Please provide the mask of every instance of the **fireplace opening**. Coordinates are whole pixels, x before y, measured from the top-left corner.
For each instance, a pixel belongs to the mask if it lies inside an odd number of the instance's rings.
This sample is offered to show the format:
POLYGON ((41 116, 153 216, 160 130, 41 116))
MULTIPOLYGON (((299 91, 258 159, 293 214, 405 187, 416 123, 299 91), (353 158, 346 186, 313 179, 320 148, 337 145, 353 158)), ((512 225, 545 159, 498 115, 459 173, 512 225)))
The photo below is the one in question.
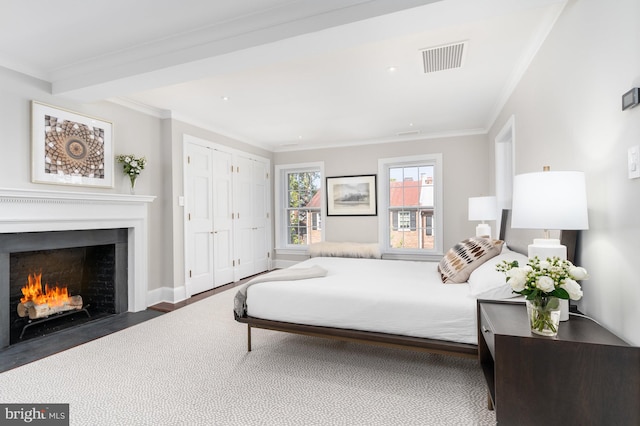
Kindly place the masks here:
POLYGON ((4 347, 43 336, 126 311, 127 307, 127 229, 103 230, 60 231, 14 234, 4 243, 7 254, 4 258, 8 273, 0 280, 8 283, 8 324, 4 347))
POLYGON ((115 314, 115 291, 114 287, 115 245, 97 246, 15 253, 10 256, 10 296, 11 300, 10 313, 10 344, 41 336, 111 314, 115 314), (23 289, 31 284, 31 292, 38 289, 45 298, 47 288, 51 297, 59 296, 54 300, 41 300, 37 303, 21 302, 25 297, 23 289), (60 302, 60 294, 66 294, 70 303, 60 302))

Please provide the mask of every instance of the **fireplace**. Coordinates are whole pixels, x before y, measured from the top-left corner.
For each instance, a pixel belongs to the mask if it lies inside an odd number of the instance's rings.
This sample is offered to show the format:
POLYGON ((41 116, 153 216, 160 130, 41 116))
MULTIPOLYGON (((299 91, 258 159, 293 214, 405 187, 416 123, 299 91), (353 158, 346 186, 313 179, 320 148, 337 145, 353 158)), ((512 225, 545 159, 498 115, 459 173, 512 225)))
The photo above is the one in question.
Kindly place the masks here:
MULTIPOLYGON (((124 312, 138 312, 147 309, 148 277, 148 251, 147 238, 148 206, 156 197, 150 196, 79 192, 8 189, 0 189, 0 305, 0 349, 8 347, 23 330, 24 318, 17 314, 17 305, 20 301, 21 286, 28 282, 29 274, 42 272, 42 280, 51 284, 68 285, 71 295, 80 295, 84 305, 76 312, 72 312, 67 319, 77 322, 124 312), (62 260, 69 260, 71 266, 62 267, 62 260)), ((33 325, 24 333, 40 333, 39 326, 33 325)), ((52 320, 43 327, 58 327, 52 320)))
POLYGON ((0 282, 9 283, 8 305, 1 308, 9 310, 9 344, 14 344, 107 316, 127 311, 127 229, 101 229, 99 230, 61 231, 26 233, 0 234, 0 275, 0 282), (49 297, 53 300, 48 300, 45 289, 49 290, 49 297))

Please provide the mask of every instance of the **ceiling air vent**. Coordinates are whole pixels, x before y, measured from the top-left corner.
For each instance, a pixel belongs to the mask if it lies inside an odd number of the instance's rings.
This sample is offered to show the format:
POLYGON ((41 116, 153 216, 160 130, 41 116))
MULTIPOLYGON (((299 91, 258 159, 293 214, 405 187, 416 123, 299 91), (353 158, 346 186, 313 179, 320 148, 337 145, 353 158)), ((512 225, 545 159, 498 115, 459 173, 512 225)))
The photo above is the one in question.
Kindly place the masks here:
POLYGON ((399 132, 398 131, 397 136, 411 136, 420 134, 422 132, 419 130, 411 130, 413 131, 409 131, 399 132))
POLYGON ((450 69, 461 68, 466 44, 467 41, 463 42, 436 47, 422 50, 423 69, 425 74, 450 69))

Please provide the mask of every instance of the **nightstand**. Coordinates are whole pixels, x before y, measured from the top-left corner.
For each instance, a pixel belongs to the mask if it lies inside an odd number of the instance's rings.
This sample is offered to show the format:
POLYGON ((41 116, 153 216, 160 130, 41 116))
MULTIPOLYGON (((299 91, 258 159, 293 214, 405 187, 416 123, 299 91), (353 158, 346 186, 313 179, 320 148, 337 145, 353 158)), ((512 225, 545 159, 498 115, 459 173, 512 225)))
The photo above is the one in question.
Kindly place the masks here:
POLYGON ((489 406, 495 408, 498 425, 640 425, 640 348, 631 346, 595 322, 585 318, 571 316, 570 321, 561 322, 557 337, 545 337, 532 334, 529 327, 525 304, 521 302, 478 300, 478 344, 479 360, 488 386, 489 406))

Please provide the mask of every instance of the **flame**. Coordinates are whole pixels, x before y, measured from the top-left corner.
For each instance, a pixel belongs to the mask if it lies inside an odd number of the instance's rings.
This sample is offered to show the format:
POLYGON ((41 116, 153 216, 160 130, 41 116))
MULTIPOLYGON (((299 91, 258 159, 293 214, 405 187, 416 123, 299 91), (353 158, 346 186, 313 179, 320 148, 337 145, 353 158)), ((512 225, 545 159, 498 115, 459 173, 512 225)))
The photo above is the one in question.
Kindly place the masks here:
POLYGON ((21 289, 23 296, 21 299, 21 304, 31 300, 35 304, 48 304, 50 307, 61 306, 70 300, 67 287, 59 287, 57 286, 50 288, 48 284, 45 284, 43 293, 43 287, 41 281, 42 273, 36 274, 35 273, 28 276, 28 283, 21 289))

